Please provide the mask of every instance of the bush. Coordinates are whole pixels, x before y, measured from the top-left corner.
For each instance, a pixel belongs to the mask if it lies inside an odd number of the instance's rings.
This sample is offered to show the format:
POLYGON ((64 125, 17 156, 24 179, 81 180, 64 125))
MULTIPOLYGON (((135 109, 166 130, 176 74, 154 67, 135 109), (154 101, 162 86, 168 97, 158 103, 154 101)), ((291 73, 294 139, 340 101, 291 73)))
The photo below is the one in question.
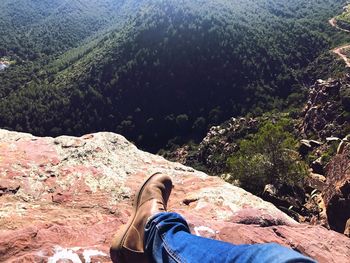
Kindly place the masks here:
POLYGON ((233 156, 228 159, 228 165, 231 171, 233 181, 238 179, 242 187, 247 190, 256 194, 261 194, 266 184, 284 184, 292 186, 303 182, 303 178, 307 175, 307 166, 300 158, 299 154, 295 151, 297 143, 293 135, 290 131, 290 122, 287 120, 282 120, 275 124, 268 122, 261 127, 257 133, 253 136, 251 140, 242 140, 239 144, 239 151, 233 156))
POLYGON ((322 160, 322 162, 326 164, 336 155, 339 143, 340 142, 335 141, 330 144, 326 150, 326 151, 323 152, 321 156, 322 160))

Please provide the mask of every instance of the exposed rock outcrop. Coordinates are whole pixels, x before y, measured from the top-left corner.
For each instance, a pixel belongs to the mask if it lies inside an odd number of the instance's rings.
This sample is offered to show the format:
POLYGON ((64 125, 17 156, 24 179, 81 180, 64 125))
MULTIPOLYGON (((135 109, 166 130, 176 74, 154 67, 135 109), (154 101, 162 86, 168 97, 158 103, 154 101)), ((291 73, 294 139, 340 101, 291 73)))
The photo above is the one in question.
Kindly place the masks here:
POLYGON ((348 143, 344 144, 343 150, 336 155, 327 166, 327 179, 325 189, 323 192, 323 196, 326 206, 329 224, 331 228, 339 232, 343 233, 347 231, 346 226, 347 221, 350 217, 350 144, 348 143))
POLYGON ((349 89, 349 77, 338 80, 334 79, 324 80, 319 80, 310 88, 308 101, 303 111, 303 120, 300 131, 306 138, 310 135, 314 136, 316 135, 320 140, 325 141, 327 137, 330 138, 336 138, 333 136, 345 136, 347 132, 343 130, 349 129, 348 125, 349 117, 344 115, 344 96, 342 96, 343 91, 349 89))
POLYGON ((180 162, 183 164, 193 166, 202 167, 207 171, 214 174, 221 174, 228 171, 226 162, 228 157, 232 156, 232 154, 236 152, 238 148, 237 144, 237 140, 243 138, 248 134, 256 132, 264 119, 260 118, 231 118, 231 119, 218 126, 211 127, 207 134, 198 146, 193 149, 188 145, 178 148, 174 153, 166 155, 166 158, 172 160, 180 162))
POLYGON ((350 238, 322 227, 299 224, 271 204, 264 201, 241 189, 231 185, 216 177, 212 177, 177 163, 171 163, 161 157, 142 152, 121 136, 111 133, 102 133, 87 135, 80 138, 70 137, 40 138, 25 134, 0 130, 0 262, 110 262, 108 251, 111 239, 116 229, 125 222, 130 214, 131 206, 135 191, 146 177, 156 171, 164 171, 173 177, 174 189, 170 200, 169 209, 183 214, 188 220, 193 233, 235 243, 249 243, 276 242, 296 249, 322 262, 350 262, 350 238))
MULTIPOLYGON (((299 123, 295 128, 295 133, 300 135, 300 144, 299 153, 309 165, 310 174, 305 183, 303 189, 294 189, 286 191, 283 186, 272 186, 276 188, 275 193, 266 192, 261 196, 266 200, 271 202, 300 222, 308 222, 312 224, 320 224, 328 227, 326 205, 322 198, 322 194, 326 186, 326 165, 335 154, 343 151, 345 145, 349 140, 346 136, 350 131, 348 108, 350 104, 350 75, 340 79, 318 80, 309 90, 308 102, 298 120, 294 119, 295 123, 299 123)), ((213 174, 219 174, 227 181, 233 181, 227 166, 227 159, 238 150, 237 142, 248 134, 254 134, 267 119, 272 121, 279 117, 260 117, 258 118, 233 118, 219 126, 212 127, 206 136, 198 146, 188 145, 182 147, 166 157, 184 164, 196 167, 213 174)), ((343 229, 339 232, 343 233, 343 229)))
POLYGON ((321 142, 314 140, 309 140, 303 139, 300 141, 300 145, 299 150, 300 154, 305 155, 309 152, 313 150, 315 148, 322 145, 322 142, 321 142))

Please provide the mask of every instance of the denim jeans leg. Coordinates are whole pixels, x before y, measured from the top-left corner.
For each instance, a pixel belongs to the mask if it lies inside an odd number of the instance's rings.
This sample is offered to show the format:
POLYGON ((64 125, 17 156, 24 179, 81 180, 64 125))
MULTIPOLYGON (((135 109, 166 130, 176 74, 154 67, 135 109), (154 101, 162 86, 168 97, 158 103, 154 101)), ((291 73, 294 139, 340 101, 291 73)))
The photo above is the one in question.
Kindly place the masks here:
POLYGON ((153 262, 160 263, 194 263, 198 262, 203 263, 211 262, 220 263, 232 262, 239 263, 314 263, 317 262, 291 249, 273 243, 252 245, 236 245, 216 240, 196 236, 191 234, 188 226, 185 220, 180 214, 163 212, 155 215, 148 220, 145 229, 145 251, 153 262))

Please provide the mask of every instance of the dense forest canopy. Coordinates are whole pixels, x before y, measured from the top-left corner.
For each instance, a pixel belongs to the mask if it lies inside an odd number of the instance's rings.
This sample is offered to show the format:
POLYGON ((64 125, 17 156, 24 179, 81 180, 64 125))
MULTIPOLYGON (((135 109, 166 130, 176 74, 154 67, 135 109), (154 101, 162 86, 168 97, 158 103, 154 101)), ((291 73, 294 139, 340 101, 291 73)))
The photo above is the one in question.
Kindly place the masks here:
POLYGON ((110 27, 114 27, 126 17, 122 7, 125 1, 109 0, 82 0, 2 0, 0 3, 1 16, 0 17, 1 28, 4 32, 0 35, 0 55, 12 54, 33 60, 40 56, 56 54, 73 47, 78 47, 81 42, 97 33, 110 27))
POLYGON ((181 143, 190 139, 199 139, 209 127, 233 116, 244 115, 250 112, 257 114, 274 109, 280 110, 302 100, 302 85, 324 73, 314 63, 321 58, 331 57, 328 49, 344 40, 342 33, 336 32, 327 24, 327 20, 341 10, 346 1, 314 0, 307 1, 301 0, 286 1, 268 0, 225 0, 205 1, 195 0, 139 1, 133 0, 67 1, 63 0, 43 1, 5 0, 0 3, 0 58, 5 57, 16 63, 0 74, 0 125, 7 128, 31 132, 38 135, 79 134, 104 130, 122 133, 142 147, 155 151, 169 143, 181 143), (305 72, 312 72, 311 76, 305 76, 305 72))

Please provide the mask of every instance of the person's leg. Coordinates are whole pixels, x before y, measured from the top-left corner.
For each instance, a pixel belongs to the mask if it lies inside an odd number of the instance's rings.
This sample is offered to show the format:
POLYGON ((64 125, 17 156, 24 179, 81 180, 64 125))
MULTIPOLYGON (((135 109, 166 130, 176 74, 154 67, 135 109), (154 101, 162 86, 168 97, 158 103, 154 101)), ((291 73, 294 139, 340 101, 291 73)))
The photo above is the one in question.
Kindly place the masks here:
POLYGON ((224 262, 247 263, 314 263, 315 261, 300 254, 288 248, 272 243, 268 244, 250 245, 235 245, 228 243, 211 239, 196 236, 191 234, 185 219, 178 214, 165 212, 156 214, 149 219, 145 227, 145 252, 152 261, 159 263, 170 263, 177 262, 186 263, 197 262, 204 263, 211 262, 220 263, 224 262))

